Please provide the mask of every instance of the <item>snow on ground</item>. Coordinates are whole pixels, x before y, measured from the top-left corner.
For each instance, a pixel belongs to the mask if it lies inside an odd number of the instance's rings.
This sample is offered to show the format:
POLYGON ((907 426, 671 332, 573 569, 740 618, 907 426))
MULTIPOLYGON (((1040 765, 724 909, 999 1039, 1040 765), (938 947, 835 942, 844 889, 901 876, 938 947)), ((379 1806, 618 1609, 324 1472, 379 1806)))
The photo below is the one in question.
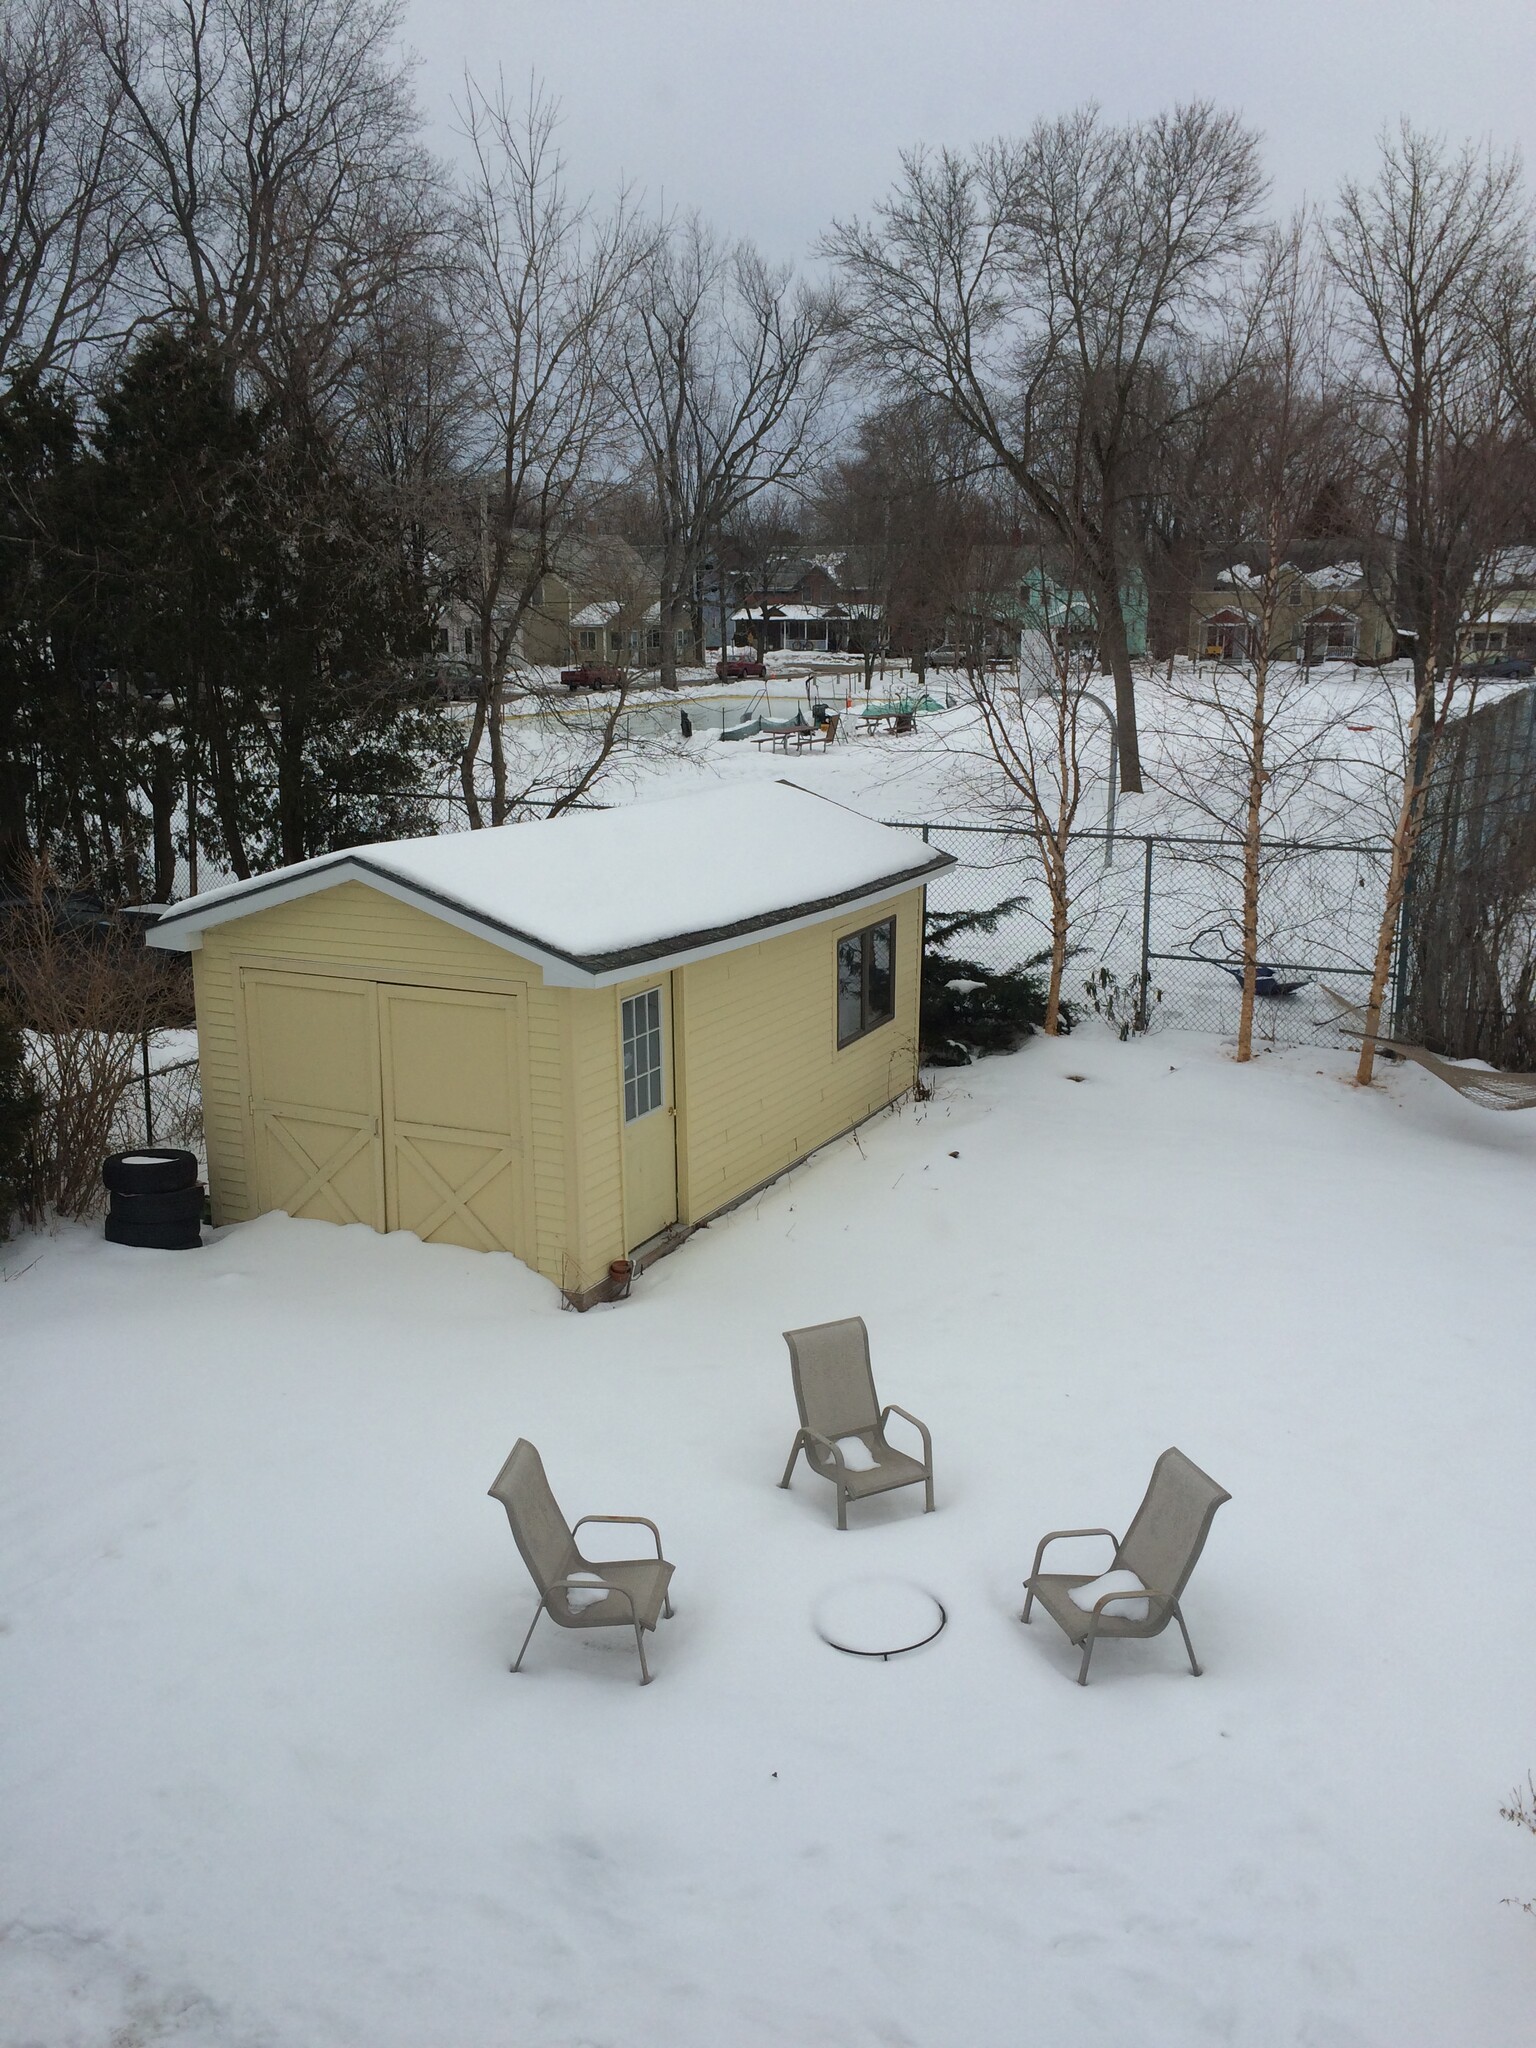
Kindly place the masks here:
POLYGON ((1480 1112, 1414 1070, 1359 1094, 1334 1056, 1283 1054, 1239 1070, 1213 1044, 1171 1033, 1121 1046, 1098 1028, 942 1078, 936 1099, 878 1120, 688 1242, 615 1307, 576 1317, 517 1262, 275 1217, 215 1234, 195 1258, 116 1249, 80 1228, 5 1251, 0 1431, 0 2041, 7 2048, 506 2048, 877 2048, 1070 2044, 1509 2048, 1529 2040, 1536 1928, 1504 1898, 1536 1894, 1536 1847, 1496 1813, 1536 1757, 1532 1629, 1536 1127, 1480 1112), (1204 1678, 1190 1678, 1176 1636, 1101 1647, 1086 1691, 1049 1620, 1019 1626, 1020 1581, 1045 1528, 1129 1519, 1158 1451, 1174 1442, 1231 1489, 1185 1603, 1204 1678), (489 1483, 520 1432, 538 1444, 565 1507, 655 1516, 678 1574, 645 1691, 622 1639, 539 1627, 523 1674, 507 1674, 534 1600, 489 1483), (924 1517, 916 1490, 859 1505, 839 1535, 824 1482, 775 1488, 795 1425, 782 1328, 857 1311, 869 1319, 879 1390, 932 1425, 939 1512, 924 1517), (945 1601, 950 1626, 927 1650, 888 1664, 838 1656, 813 1631, 823 1597, 860 1578, 913 1580, 945 1601))

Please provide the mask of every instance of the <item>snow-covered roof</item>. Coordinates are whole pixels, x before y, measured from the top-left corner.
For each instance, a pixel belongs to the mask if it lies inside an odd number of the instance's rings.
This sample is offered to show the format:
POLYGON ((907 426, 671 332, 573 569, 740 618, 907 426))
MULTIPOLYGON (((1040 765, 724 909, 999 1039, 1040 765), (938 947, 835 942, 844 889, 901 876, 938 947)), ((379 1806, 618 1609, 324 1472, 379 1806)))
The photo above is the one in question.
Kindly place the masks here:
MULTIPOLYGON (((1298 580, 1316 591, 1353 589, 1361 586, 1366 578, 1363 565, 1358 561, 1347 561, 1307 571, 1292 563, 1283 563, 1276 573, 1277 583, 1298 580)), ((1237 564, 1218 573, 1215 579, 1215 587, 1258 590, 1264 579, 1259 572, 1243 564, 1237 564)))
POLYGON ((667 967, 755 942, 763 936, 823 921, 852 905, 911 886, 954 864, 951 856, 786 781, 738 786, 487 830, 368 845, 322 856, 199 895, 165 913, 148 936, 152 944, 172 950, 196 950, 206 929, 356 879, 543 966, 547 983, 600 987, 626 978, 640 967, 667 967))
POLYGON ((1296 571, 1302 578, 1315 589, 1320 590, 1356 588, 1364 584, 1365 576, 1363 564, 1356 560, 1342 562, 1310 571, 1296 571))
MULTIPOLYGON (((584 606, 572 615, 570 623, 573 628, 600 627, 611 623, 621 615, 625 607, 618 601, 597 601, 584 606)), ((646 622, 655 623, 660 619, 660 601, 651 603, 644 614, 646 622)))

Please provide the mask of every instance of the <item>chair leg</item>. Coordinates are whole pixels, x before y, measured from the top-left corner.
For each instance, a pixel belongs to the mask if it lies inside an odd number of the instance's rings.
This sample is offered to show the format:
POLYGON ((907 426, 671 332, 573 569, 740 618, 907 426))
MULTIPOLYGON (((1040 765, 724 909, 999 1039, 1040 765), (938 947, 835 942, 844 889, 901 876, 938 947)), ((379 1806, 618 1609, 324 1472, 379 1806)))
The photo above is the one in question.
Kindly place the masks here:
POLYGON ((837 1525, 839 1530, 846 1531, 847 1527, 847 1494, 845 1486, 838 1484, 837 1491, 837 1525))
POLYGON ((1091 1632, 1085 1642, 1084 1650, 1077 1682, 1081 1687, 1086 1685, 1089 1666, 1096 1638, 1091 1632))
POLYGON ((1176 1603, 1172 1609, 1181 1631, 1192 1674, 1196 1676, 1202 1675, 1202 1669, 1196 1660, 1188 1630, 1180 1608, 1176 1603))
POLYGON ((1026 1589, 1026 1598, 1020 1618, 1021 1622, 1029 1624, 1031 1616, 1031 1610, 1034 1598, 1033 1581, 1028 1579, 1024 1582, 1026 1589))
POLYGON ((804 1445, 802 1436, 797 1435, 787 1464, 779 1485, 781 1489, 789 1488, 794 1467, 804 1445))
POLYGON ((672 1618, 674 1611, 670 1601, 669 1594, 664 1593, 663 1608, 663 1613, 665 1618, 672 1618))
POLYGON ((523 1658, 539 1619, 545 1607, 545 1602, 541 1598, 515 1661, 510 1668, 511 1673, 517 1673, 520 1669, 523 1658))
POLYGON ((651 1675, 648 1670, 643 1644, 642 1631, 637 1619, 634 1628, 637 1649, 642 1673, 642 1677, 640 1682, 643 1687, 651 1682, 651 1675))
POLYGON ((931 1471, 926 1475, 925 1484, 925 1512, 934 1512, 934 1484, 931 1471))

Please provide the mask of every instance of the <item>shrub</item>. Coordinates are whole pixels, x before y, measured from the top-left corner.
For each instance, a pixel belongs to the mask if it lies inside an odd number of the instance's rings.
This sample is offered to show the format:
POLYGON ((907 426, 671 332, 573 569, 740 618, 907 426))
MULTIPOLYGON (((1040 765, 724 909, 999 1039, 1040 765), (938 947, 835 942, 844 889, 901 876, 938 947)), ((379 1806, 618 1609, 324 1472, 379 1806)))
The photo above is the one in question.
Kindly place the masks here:
POLYGON ((186 969, 179 959, 145 949, 142 929, 65 893, 42 866, 34 866, 0 912, 0 975, 21 1030, 26 1084, 37 1099, 30 1128, 27 1163, 16 1208, 24 1220, 35 1225, 53 1214, 79 1219, 96 1211, 104 1200, 100 1179, 101 1161, 125 1132, 125 1098, 134 1081, 144 1036, 187 1019, 186 969))
POLYGON ((28 1169, 41 1102, 41 1095, 28 1070, 24 1037, 11 1017, 0 1008, 0 1242, 8 1238, 12 1222, 27 1200, 28 1169))
MULTIPOLYGON (((1001 920, 1022 906, 1023 897, 1010 897, 987 911, 962 912, 930 919, 925 947, 920 1004, 921 1060, 932 1066, 962 1066, 981 1055, 1012 1052, 1045 1023, 1048 990, 1042 977, 1032 971, 1050 956, 1043 954, 1001 970, 949 952, 949 942, 962 934, 994 931, 1001 920)), ((1069 1031, 1074 1020, 1070 1007, 1061 1005, 1061 1030, 1069 1031)))

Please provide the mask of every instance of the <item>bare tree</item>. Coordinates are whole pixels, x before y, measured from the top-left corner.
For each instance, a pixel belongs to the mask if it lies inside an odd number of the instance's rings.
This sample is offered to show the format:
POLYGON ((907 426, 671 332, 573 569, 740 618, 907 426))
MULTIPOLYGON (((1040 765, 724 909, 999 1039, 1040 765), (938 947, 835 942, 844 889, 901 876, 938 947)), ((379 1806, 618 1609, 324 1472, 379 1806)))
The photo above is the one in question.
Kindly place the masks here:
POLYGON ((759 619, 759 647, 766 647, 771 597, 777 579, 805 554, 801 518, 795 503, 785 492, 765 492, 739 508, 717 550, 722 598, 722 656, 726 655, 725 631, 727 622, 724 593, 728 583, 735 583, 743 608, 750 613, 755 604, 759 619))
POLYGON ((1199 102, 1143 123, 1114 128, 1091 107, 965 154, 914 152, 872 222, 836 226, 824 245, 847 280, 849 328, 860 358, 888 386, 941 400, 992 456, 1079 571, 1098 620, 1103 659, 1114 675, 1123 789, 1141 788, 1134 687, 1122 607, 1128 514, 1151 446, 1175 424, 1191 397, 1171 371, 1189 338, 1223 309, 1235 270, 1252 247, 1263 183, 1254 136, 1235 119, 1199 102))
POLYGON ((564 551, 585 528, 595 487, 614 449, 619 410, 614 388, 621 313, 640 255, 622 200, 605 220, 571 197, 555 139, 559 109, 536 88, 516 107, 500 85, 492 95, 469 83, 462 113, 472 155, 472 182, 461 225, 463 273, 457 300, 478 438, 459 528, 460 581, 476 623, 477 697, 460 758, 460 777, 472 826, 487 822, 475 786, 481 747, 488 746, 492 782, 489 822, 496 826, 536 805, 549 812, 585 796, 613 747, 623 695, 607 720, 579 726, 595 745, 556 748, 564 764, 558 788, 551 788, 548 761, 509 762, 503 693, 518 656, 519 632, 564 551))
MULTIPOLYGON (((1093 656, 1074 646, 1070 631, 1021 633, 1017 665, 976 666, 968 670, 968 694, 977 711, 987 756, 1001 778, 1008 810, 1022 812, 1023 824, 1039 853, 1050 910, 1050 959, 1044 1031, 1054 1036, 1061 1028, 1063 976, 1071 945, 1075 892, 1072 840, 1085 785, 1083 745, 1094 725, 1094 712, 1085 731, 1082 721, 1095 671, 1093 656)), ((1063 594, 1068 610, 1084 593, 1082 579, 1042 562, 1041 568, 1063 594)))
POLYGON ((143 231, 137 297, 142 317, 155 322, 170 313, 222 362, 231 382, 254 376, 265 391, 318 412, 349 368, 351 344, 370 310, 426 259, 435 223, 436 174, 415 141, 418 120, 406 64, 394 45, 399 10, 387 0, 87 0, 97 46, 118 94, 143 231))
MULTIPOLYGON (((1524 259, 1528 219, 1517 160, 1468 145, 1457 151, 1406 123, 1382 138, 1380 165, 1373 183, 1343 186, 1328 246, 1352 318, 1362 396, 1370 409, 1395 540, 1385 594, 1395 620, 1412 637, 1413 703, 1393 824, 1388 885, 1366 1011, 1369 1034, 1379 1026, 1398 924, 1434 756, 1457 697, 1457 638, 1507 529, 1518 491, 1512 472, 1511 397, 1500 352, 1486 316, 1502 282, 1524 259)), ((1363 1086, 1373 1077, 1374 1038, 1366 1036, 1356 1074, 1363 1086)))
POLYGON ((620 388, 654 504, 660 547, 661 682, 676 687, 676 632, 703 557, 757 496, 793 485, 811 468, 832 388, 831 305, 825 296, 793 285, 789 270, 771 266, 748 242, 725 245, 696 215, 656 229, 644 266, 637 276, 623 343, 620 388))
POLYGON ((21 358, 40 371, 67 360, 92 333, 103 315, 132 224, 124 184, 117 87, 98 58, 85 11, 72 0, 18 0, 0 19, 0 375, 21 358))
POLYGON ((1299 579, 1298 554, 1315 540, 1318 507, 1351 499, 1358 481, 1359 440, 1353 410, 1336 365, 1331 279, 1318 262, 1311 226, 1301 217, 1272 235, 1254 289, 1254 358, 1239 384, 1229 391, 1209 454, 1206 514, 1222 520, 1234 606, 1245 618, 1232 660, 1170 679, 1164 778, 1170 788, 1216 824, 1223 840, 1241 849, 1236 954, 1242 977, 1236 1058, 1251 1059, 1256 988, 1264 942, 1260 900, 1272 860, 1268 841, 1283 834, 1297 798, 1323 763, 1341 708, 1317 703, 1317 687, 1296 661, 1294 587, 1299 579))

